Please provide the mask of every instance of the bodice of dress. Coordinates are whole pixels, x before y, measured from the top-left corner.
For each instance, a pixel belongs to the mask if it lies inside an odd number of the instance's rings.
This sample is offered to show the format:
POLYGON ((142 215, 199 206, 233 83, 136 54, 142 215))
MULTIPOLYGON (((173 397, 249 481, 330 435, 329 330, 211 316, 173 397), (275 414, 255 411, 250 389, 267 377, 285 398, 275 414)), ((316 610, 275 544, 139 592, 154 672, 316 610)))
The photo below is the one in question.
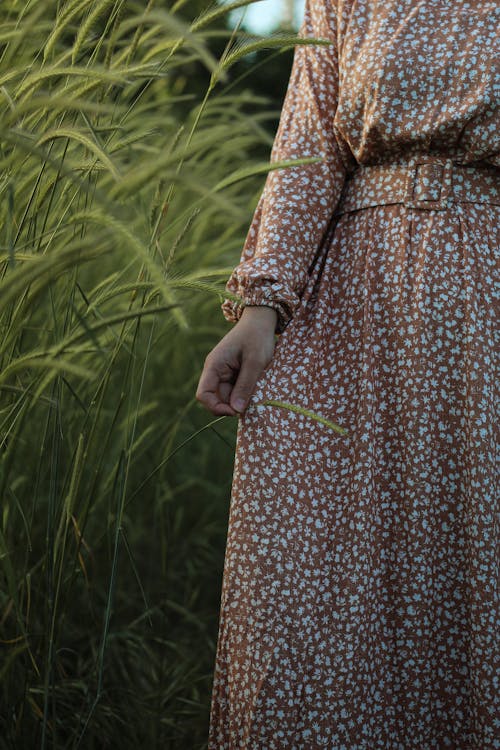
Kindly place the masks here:
POLYGON ((445 152, 458 162, 467 163, 483 160, 500 165, 500 131, 498 117, 500 53, 498 31, 500 27, 500 3, 480 0, 340 0, 337 11, 339 82, 339 92, 334 124, 335 136, 347 166, 379 162, 412 152, 445 152))
POLYGON ((486 162, 500 168, 500 0, 306 0, 304 18, 298 36, 320 38, 328 44, 297 44, 289 82, 270 159, 271 163, 315 157, 316 163, 273 169, 269 172, 246 238, 240 261, 225 285, 239 300, 225 299, 221 307, 229 322, 238 320, 245 305, 267 305, 277 310, 279 334, 297 311, 315 256, 339 200, 345 180, 358 165, 395 161, 418 152, 445 154, 460 163, 486 162))

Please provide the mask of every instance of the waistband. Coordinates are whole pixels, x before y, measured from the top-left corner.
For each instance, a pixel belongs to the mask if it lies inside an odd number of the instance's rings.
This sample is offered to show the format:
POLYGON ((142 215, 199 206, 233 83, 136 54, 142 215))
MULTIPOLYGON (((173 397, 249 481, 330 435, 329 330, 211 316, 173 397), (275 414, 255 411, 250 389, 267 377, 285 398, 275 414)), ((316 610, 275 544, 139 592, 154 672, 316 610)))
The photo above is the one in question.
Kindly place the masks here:
POLYGON ((334 215, 338 216, 351 211, 378 205, 403 204, 408 208, 426 210, 444 210, 454 203, 484 203, 500 206, 500 170, 494 166, 486 163, 465 165, 456 163, 450 158, 432 154, 417 154, 407 159, 385 164, 361 165, 347 178, 334 215))

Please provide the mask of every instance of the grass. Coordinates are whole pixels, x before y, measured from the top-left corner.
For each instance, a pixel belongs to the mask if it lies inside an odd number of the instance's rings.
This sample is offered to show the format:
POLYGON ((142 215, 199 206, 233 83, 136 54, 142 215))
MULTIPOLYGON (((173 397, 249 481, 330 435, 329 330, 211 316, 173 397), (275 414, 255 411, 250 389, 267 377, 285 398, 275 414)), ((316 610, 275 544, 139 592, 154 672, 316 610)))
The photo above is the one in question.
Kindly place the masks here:
POLYGON ((155 4, 120 0, 5 1, 0 30, 0 363, 0 488, 2 507, 0 530, 0 747, 22 749, 205 748, 236 423, 228 418, 211 419, 193 399, 204 356, 226 328, 219 309, 224 282, 236 261, 267 166, 250 155, 270 144, 263 113, 248 116, 253 93, 234 90, 227 72, 252 50, 290 48, 295 39, 287 34, 261 40, 228 31, 220 24, 232 6, 209 6, 190 22, 181 17, 182 1, 168 10, 155 4), (222 40, 226 48, 218 58, 212 50, 222 40))

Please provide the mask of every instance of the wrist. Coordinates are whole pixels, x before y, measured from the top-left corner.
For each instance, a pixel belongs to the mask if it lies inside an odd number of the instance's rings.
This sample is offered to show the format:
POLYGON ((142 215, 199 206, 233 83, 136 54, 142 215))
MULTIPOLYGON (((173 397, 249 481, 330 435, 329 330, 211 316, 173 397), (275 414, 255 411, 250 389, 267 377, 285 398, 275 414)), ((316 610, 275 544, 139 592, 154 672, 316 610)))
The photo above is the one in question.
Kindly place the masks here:
POLYGON ((244 319, 249 320, 249 319, 256 320, 265 324, 269 323, 274 328, 276 327, 278 320, 278 314, 275 309, 266 305, 261 304, 257 305, 245 305, 241 314, 240 319, 244 319))

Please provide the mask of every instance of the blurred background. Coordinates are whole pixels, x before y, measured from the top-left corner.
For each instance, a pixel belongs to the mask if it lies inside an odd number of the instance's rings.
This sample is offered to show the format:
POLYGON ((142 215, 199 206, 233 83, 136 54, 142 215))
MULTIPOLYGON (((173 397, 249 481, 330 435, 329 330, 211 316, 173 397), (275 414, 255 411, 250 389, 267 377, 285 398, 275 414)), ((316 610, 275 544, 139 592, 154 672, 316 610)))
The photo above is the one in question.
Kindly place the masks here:
POLYGON ((251 33, 266 34, 276 29, 284 29, 297 30, 300 25, 304 9, 304 0, 261 0, 250 5, 245 8, 232 11, 228 17, 228 22, 232 27, 242 18, 244 28, 251 33))
POLYGON ((3 0, 0 24, 0 360, 0 646, 0 747, 13 750, 186 749, 206 748, 236 429, 235 418, 214 418, 197 403, 194 395, 205 356, 230 327, 220 311, 225 281, 236 264, 261 191, 293 57, 293 41, 304 7, 287 0, 262 0, 240 8, 197 0, 175 2, 114 0, 3 0))

